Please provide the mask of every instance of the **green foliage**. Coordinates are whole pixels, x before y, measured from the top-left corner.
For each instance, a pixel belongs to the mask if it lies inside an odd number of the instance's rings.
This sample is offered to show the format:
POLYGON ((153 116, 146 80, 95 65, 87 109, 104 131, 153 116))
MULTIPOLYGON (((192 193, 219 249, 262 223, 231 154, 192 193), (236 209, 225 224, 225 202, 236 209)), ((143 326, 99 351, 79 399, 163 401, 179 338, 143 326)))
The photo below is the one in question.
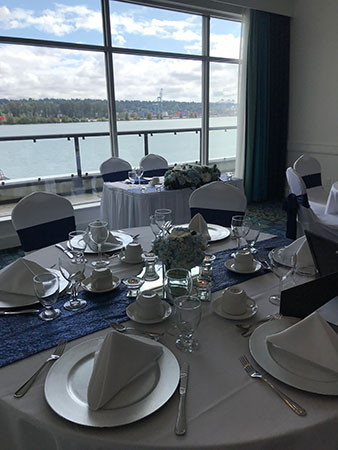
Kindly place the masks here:
POLYGON ((195 189, 201 186, 210 182, 219 180, 221 173, 216 164, 211 167, 205 165, 191 164, 185 164, 180 167, 175 167, 167 171, 164 176, 164 185, 166 189, 171 190, 189 188, 195 189))

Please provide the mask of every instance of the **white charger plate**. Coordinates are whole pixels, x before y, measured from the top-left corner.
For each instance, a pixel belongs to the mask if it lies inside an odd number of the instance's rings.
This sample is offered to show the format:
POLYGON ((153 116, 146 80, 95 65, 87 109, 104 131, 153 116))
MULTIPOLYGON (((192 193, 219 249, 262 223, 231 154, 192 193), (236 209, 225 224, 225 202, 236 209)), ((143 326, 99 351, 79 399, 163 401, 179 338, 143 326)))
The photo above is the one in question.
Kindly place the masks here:
MULTIPOLYGON (((152 340, 152 345, 158 345, 163 348, 163 353, 151 369, 129 384, 101 409, 94 411, 89 409, 87 399, 87 390, 93 367, 95 353, 103 341, 102 337, 88 340, 73 347, 65 353, 54 363, 47 375, 44 388, 46 401, 57 414, 65 419, 78 424, 93 427, 113 427, 128 424, 142 419, 155 411, 165 404, 176 390, 179 380, 179 365, 177 360, 170 350, 160 343, 152 340)), ((149 343, 149 339, 139 336, 133 336, 133 338, 149 343)))
POLYGON ((251 274, 256 272, 260 270, 262 266, 263 265, 259 262, 255 260, 253 261, 254 263, 254 265, 252 269, 248 271, 239 270, 235 268, 235 261, 234 259, 230 259, 225 262, 225 264, 226 268, 231 271, 236 273, 243 274, 251 274))
MULTIPOLYGON (((210 237, 210 241, 208 242, 213 242, 217 241, 222 240, 230 236, 230 230, 227 228, 219 225, 213 224, 207 224, 208 226, 208 230, 210 237)), ((173 228, 179 227, 183 227, 188 228, 190 224, 184 224, 182 225, 177 225, 173 228)))
POLYGON ((276 349, 265 341, 268 335, 277 333, 298 322, 300 319, 289 317, 282 317, 281 319, 269 321, 256 328, 249 340, 249 347, 251 354, 258 364, 268 373, 277 379, 289 385, 308 392, 327 395, 338 395, 338 375, 321 367, 296 357, 287 352, 276 349))
MULTIPOLYGON (((40 303, 36 296, 27 295, 10 293, 6 292, 5 297, 6 295, 6 300, 0 300, 0 308, 5 308, 7 309, 32 305, 40 303)), ((68 282, 63 277, 60 271, 55 269, 45 268, 44 272, 51 272, 55 274, 59 277, 59 289, 60 293, 66 290, 68 286, 68 282)))
MULTIPOLYGON (((113 231, 114 232, 109 232, 112 234, 122 242, 118 245, 115 245, 108 242, 104 243, 102 246, 102 252, 110 252, 119 250, 123 248, 133 241, 133 238, 129 234, 121 232, 113 231)), ((84 253, 89 254, 97 254, 97 251, 92 250, 87 244, 87 246, 84 252, 84 253)), ((78 240, 82 238, 80 237, 74 237, 72 241, 74 241, 74 245, 76 246, 77 239, 78 240)), ((68 241, 67 243, 67 247, 71 249, 71 248, 68 241)))
POLYGON ((120 284, 120 278, 116 276, 112 275, 112 283, 110 287, 109 288, 101 289, 94 289, 93 285, 92 284, 92 280, 91 276, 88 277, 84 280, 81 283, 82 288, 87 291, 93 293, 102 293, 109 292, 117 288, 120 284))
POLYGON ((143 324, 153 324, 162 322, 167 319, 170 315, 172 310, 172 307, 165 301, 161 300, 161 302, 164 308, 164 311, 161 317, 156 318, 152 319, 147 319, 139 318, 137 314, 136 307, 136 302, 130 304, 127 308, 126 313, 129 318, 135 322, 143 324))
POLYGON ((221 308, 222 296, 221 296, 217 298, 211 303, 211 306, 214 312, 218 315, 224 318, 237 321, 240 320, 244 320, 253 317, 257 312, 258 308, 255 301, 253 299, 247 298, 246 304, 246 308, 247 308, 245 313, 238 315, 231 314, 227 313, 221 308))

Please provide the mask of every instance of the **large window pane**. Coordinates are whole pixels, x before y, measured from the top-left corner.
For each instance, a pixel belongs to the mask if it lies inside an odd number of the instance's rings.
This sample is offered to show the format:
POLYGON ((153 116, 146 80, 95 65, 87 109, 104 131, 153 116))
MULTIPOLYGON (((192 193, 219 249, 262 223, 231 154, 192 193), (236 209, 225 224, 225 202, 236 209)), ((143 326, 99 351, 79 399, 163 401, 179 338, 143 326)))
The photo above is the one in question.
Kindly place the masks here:
POLYGON ((202 18, 198 16, 172 11, 148 7, 111 0, 111 22, 112 40, 113 46, 149 50, 193 54, 201 54, 202 18))
POLYGON ((27 38, 50 40, 102 45, 103 44, 102 23, 100 0, 81 1, 79 0, 63 0, 59 2, 52 0, 30 0, 28 3, 21 0, 4 0, 0 6, 0 35, 27 38))
POLYGON ((174 132, 184 129, 199 129, 201 125, 201 63, 194 61, 119 55, 114 58, 117 118, 118 116, 118 131, 140 131, 141 138, 133 136, 125 136, 119 138, 120 156, 135 165, 144 154, 144 132, 149 131, 148 139, 149 152, 159 154, 166 158, 170 163, 199 160, 200 150, 199 134, 192 132, 174 132), (149 133, 154 130, 153 136, 149 133))
POLYGON ((210 55, 212 56, 228 58, 232 58, 239 59, 240 47, 241 23, 233 21, 222 19, 211 18, 210 23, 210 55))

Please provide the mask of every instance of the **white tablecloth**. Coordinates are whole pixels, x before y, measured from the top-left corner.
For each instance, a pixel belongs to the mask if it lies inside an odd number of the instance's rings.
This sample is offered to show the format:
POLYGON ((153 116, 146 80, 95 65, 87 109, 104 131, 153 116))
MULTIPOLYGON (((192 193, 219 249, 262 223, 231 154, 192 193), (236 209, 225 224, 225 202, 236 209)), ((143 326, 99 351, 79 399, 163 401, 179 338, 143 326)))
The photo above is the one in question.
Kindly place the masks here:
POLYGON ((332 186, 330 191, 325 210, 325 214, 338 214, 338 182, 334 182, 332 186))
MULTIPOLYGON (((149 218, 157 208, 168 208, 172 210, 174 215, 173 221, 174 225, 188 223, 191 218, 189 206, 189 198, 192 192, 192 189, 172 190, 163 190, 157 193, 155 188, 150 186, 145 185, 146 191, 141 193, 139 187, 130 185, 123 182, 108 182, 103 185, 100 214, 102 220, 107 221, 110 229, 116 230, 122 228, 141 226, 145 226, 149 224, 149 218)), ((243 190, 243 180, 239 179, 234 179, 229 182, 243 190)))
MULTIPOLYGON (((173 351, 179 362, 188 361, 190 365, 190 373, 187 398, 187 410, 188 426, 186 436, 178 437, 173 433, 179 399, 177 391, 164 406, 150 416, 136 423, 116 428, 101 429, 78 426, 61 418, 50 409, 44 398, 43 388, 46 372, 41 374, 29 392, 21 399, 13 399, 13 393, 36 369, 49 356, 50 351, 43 352, 0 369, 0 413, 1 433, 0 448, 4 450, 164 450, 182 449, 217 450, 337 450, 338 408, 338 398, 306 393, 276 381, 276 385, 306 409, 309 414, 305 417, 296 416, 262 381, 252 379, 246 374, 238 360, 240 355, 249 354, 247 338, 243 338, 233 321, 225 320, 212 312, 210 304, 203 305, 203 317, 196 334, 201 344, 200 349, 191 355, 184 354, 177 350, 174 343, 174 337, 167 335, 162 339, 163 344, 173 351)), ((258 304, 257 319, 276 311, 276 307, 267 302, 273 288, 277 287, 277 282, 272 274, 266 274, 242 284, 247 292, 258 304)), ((28 256, 48 267, 55 263, 59 250, 52 247, 34 253, 28 256)), ((115 272, 122 276, 139 273, 140 265, 131 266, 114 261, 115 272)), ((147 248, 153 235, 148 227, 140 230, 132 230, 132 233, 141 232, 141 244, 147 248)), ((68 343, 67 348, 94 337, 106 335, 107 329, 68 343)), ((234 246, 234 241, 227 240, 211 246, 210 251, 216 251, 234 246)), ((165 323, 150 326, 154 331, 165 329, 165 323)), ((146 330, 149 326, 135 325, 146 330)))

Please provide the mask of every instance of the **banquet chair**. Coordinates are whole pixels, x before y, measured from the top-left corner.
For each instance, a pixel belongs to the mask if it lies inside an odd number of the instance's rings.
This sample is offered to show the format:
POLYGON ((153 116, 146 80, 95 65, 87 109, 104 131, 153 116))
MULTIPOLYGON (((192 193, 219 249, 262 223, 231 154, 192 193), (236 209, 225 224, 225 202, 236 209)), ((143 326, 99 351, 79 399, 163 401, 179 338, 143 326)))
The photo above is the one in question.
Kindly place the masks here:
POLYGON ((147 177, 163 176, 164 174, 168 169, 168 163, 166 159, 159 155, 155 154, 149 154, 145 156, 140 160, 140 166, 143 167, 144 171, 143 175, 147 177))
POLYGON ((128 178, 128 171, 132 170, 130 163, 120 158, 116 157, 112 157, 104 161, 100 166, 100 172, 102 176, 104 182, 109 182, 120 181, 124 180, 128 178))
POLYGON ((231 220, 234 215, 244 215, 247 207, 247 200, 245 194, 238 188, 228 183, 220 181, 216 181, 207 184, 197 189, 190 195, 189 202, 191 217, 198 213, 200 213, 208 223, 229 227, 231 224, 231 220))
POLYGON ((68 239, 68 233, 76 229, 74 211, 73 207, 70 201, 65 198, 55 194, 43 192, 33 192, 20 200, 13 209, 11 218, 13 226, 19 237, 24 251, 28 252, 42 248, 68 239))
POLYGON ((334 215, 316 212, 313 209, 309 201, 306 187, 302 178, 293 168, 289 167, 286 171, 286 176, 290 191, 289 195, 286 202, 287 208, 287 237, 294 239, 303 235, 305 230, 318 234, 329 239, 335 239, 338 231, 338 216, 334 215))
POLYGON ((315 212, 320 214, 324 213, 324 212, 328 197, 328 194, 325 190, 322 185, 321 174, 321 168, 320 164, 318 160, 310 156, 306 155, 302 155, 295 161, 293 165, 293 169, 301 176, 306 188, 308 198, 310 205, 315 212))

